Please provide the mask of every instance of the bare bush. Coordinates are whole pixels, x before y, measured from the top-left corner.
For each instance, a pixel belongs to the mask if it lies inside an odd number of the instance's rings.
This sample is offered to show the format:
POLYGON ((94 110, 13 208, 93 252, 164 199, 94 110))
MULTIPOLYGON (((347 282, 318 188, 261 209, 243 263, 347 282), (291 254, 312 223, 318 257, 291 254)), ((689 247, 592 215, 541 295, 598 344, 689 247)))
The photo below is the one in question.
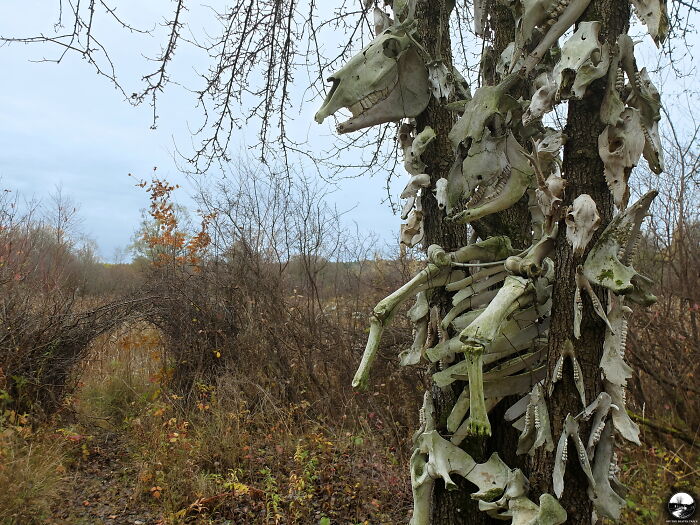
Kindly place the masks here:
POLYGON ((94 338, 123 322, 130 314, 134 301, 126 300, 111 301, 99 300, 83 293, 83 268, 78 252, 63 228, 65 221, 53 224, 45 220, 33 206, 24 214, 19 213, 17 204, 6 191, 0 204, 0 309, 0 389, 3 405, 19 413, 49 414, 59 407, 63 397, 73 386, 72 373, 86 354, 90 343, 94 338))
POLYGON ((635 312, 628 348, 631 363, 639 371, 634 390, 639 409, 651 416, 683 430, 691 441, 697 438, 700 428, 700 407, 697 384, 697 378, 700 371, 700 337, 698 331, 698 315, 700 311, 700 273, 698 265, 700 258, 700 145, 700 125, 694 123, 690 130, 680 130, 670 123, 665 139, 666 172, 659 177, 648 172, 643 184, 658 189, 661 198, 656 199, 650 224, 646 231, 636 265, 657 283, 658 302, 651 310, 635 312))
MULTIPOLYGON (((370 406, 359 409, 358 396, 349 385, 364 344, 367 317, 376 301, 404 279, 411 263, 405 258, 390 262, 372 257, 373 241, 352 235, 342 227, 340 214, 326 204, 325 191, 303 179, 276 179, 245 165, 234 175, 200 191, 200 203, 205 215, 207 243, 191 260, 190 240, 205 235, 154 228, 165 233, 163 241, 178 239, 167 256, 164 246, 151 252, 153 257, 148 279, 149 295, 155 298, 148 319, 162 330, 172 378, 171 385, 181 395, 196 396, 198 384, 218 385, 223 381, 233 381, 253 407, 272 398, 284 404, 305 404, 302 420, 333 421, 341 425, 369 412, 373 417, 361 416, 366 423, 383 428, 401 441, 409 436, 405 428, 415 417, 411 407, 417 396, 416 383, 420 381, 415 372, 395 372, 393 365, 399 351, 411 344, 404 335, 389 330, 386 340, 395 339, 379 360, 388 365, 379 371, 398 378, 390 392, 385 385, 360 403, 370 406)), ((175 218, 176 206, 159 202, 152 210, 154 217, 167 208, 163 225, 175 218)))

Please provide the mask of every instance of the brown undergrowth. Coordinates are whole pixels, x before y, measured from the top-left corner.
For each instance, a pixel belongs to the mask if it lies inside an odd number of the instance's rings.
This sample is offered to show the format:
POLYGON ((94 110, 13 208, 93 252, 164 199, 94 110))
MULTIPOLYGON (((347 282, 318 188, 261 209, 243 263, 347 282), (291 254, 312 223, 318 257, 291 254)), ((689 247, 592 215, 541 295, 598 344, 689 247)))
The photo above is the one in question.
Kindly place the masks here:
POLYGON ((308 402, 284 404, 247 379, 229 374, 214 385, 197 384, 188 402, 167 390, 168 373, 161 366, 162 345, 158 332, 147 325, 137 325, 119 334, 101 339, 85 368, 76 395, 67 399, 63 410, 41 436, 25 421, 5 421, 0 483, 15 489, 0 496, 1 523, 133 523, 138 520, 144 523, 405 523, 411 506, 410 487, 405 471, 408 446, 398 450, 393 444, 396 432, 374 412, 337 413, 337 420, 320 420, 308 402), (245 394, 252 388, 260 393, 252 404, 245 394))

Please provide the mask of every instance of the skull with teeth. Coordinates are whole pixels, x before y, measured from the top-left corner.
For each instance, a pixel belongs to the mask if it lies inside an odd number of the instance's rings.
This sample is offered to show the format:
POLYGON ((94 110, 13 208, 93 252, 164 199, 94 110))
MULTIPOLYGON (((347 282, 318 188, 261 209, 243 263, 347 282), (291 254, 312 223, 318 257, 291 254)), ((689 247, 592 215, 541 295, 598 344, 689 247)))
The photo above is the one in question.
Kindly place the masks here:
POLYGON ((426 108, 431 96, 427 68, 410 34, 413 29, 412 25, 398 24, 388 28, 328 79, 333 85, 315 119, 319 123, 343 107, 349 109, 353 117, 337 126, 338 133, 346 133, 379 124, 396 121, 406 117, 416 117, 426 108))
POLYGON ((633 108, 626 108, 622 113, 619 123, 615 126, 608 125, 598 139, 599 154, 604 164, 606 182, 613 196, 614 202, 619 209, 625 209, 629 198, 629 192, 628 181, 632 170, 637 164, 643 152, 645 143, 644 129, 641 122, 639 111, 633 108))
MULTIPOLYGON (((490 173, 490 177, 484 177, 476 173, 477 179, 473 187, 475 173, 470 173, 471 177, 463 177, 471 181, 462 185, 465 189, 465 196, 472 194, 465 210, 449 217, 449 219, 460 223, 472 222, 486 216, 510 207, 521 198, 534 179, 534 173, 522 147, 511 133, 505 139, 504 157, 497 148, 493 151, 500 154, 492 156, 492 169, 481 173, 490 173), (468 191, 475 187, 473 192, 468 191), (499 168, 494 171, 494 167, 499 168)), ((472 145, 470 152, 483 142, 472 145)))
POLYGON ((604 286, 617 295, 625 295, 630 301, 646 306, 653 304, 656 300, 655 296, 648 291, 651 281, 646 277, 640 274, 632 267, 631 262, 641 234, 641 224, 648 211, 651 204, 658 192, 654 190, 644 195, 641 199, 614 217, 602 234, 589 253, 583 267, 585 277, 593 284, 604 286))

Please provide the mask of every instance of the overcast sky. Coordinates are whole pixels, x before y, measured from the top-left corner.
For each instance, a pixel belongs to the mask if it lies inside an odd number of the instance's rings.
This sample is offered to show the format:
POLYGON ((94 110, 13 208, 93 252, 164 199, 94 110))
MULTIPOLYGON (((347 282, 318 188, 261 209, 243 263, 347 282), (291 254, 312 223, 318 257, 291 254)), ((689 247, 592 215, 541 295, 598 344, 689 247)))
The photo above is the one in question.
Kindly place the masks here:
MULTIPOLYGON (((194 208, 186 194, 194 191, 173 160, 176 146, 186 153, 191 145, 189 130, 199 124, 201 118, 194 95, 182 87, 172 85, 160 100, 158 128, 151 130, 151 108, 147 105, 133 108, 114 87, 77 56, 68 54, 61 64, 31 62, 58 56, 58 49, 45 46, 12 45, 0 48, 0 69, 3 73, 0 85, 0 185, 27 198, 47 199, 57 186, 80 205, 83 232, 97 241, 103 259, 111 260, 116 250, 127 246, 140 221, 140 210, 148 204, 148 198, 127 173, 147 179, 156 165, 159 175, 184 186, 176 195, 179 202, 194 208)), ((400 221, 382 201, 386 198, 385 181, 381 175, 370 178, 341 180, 332 187, 331 204, 346 212, 344 219, 349 227, 376 234, 385 242, 396 242, 400 221)), ((97 29, 112 48, 120 79, 134 92, 141 86, 139 80, 149 66, 141 57, 158 55, 164 37, 133 37, 111 24, 104 24, 97 29)), ((43 0, 4 0, 0 9, 0 36, 22 36, 50 32, 55 21, 58 2, 43 0)), ((319 98, 301 106, 293 114, 292 133, 311 140, 310 147, 325 148, 333 138, 332 119, 320 126, 313 121, 313 114, 323 101, 319 98)), ((151 27, 171 13, 173 3, 167 0, 129 1, 118 2, 122 15, 140 27, 151 27)), ((205 58, 184 46, 179 47, 171 76, 186 83, 196 81, 194 69, 204 70, 207 65, 205 58)), ((186 13, 188 23, 197 31, 212 27, 210 10, 195 6, 186 13)), ((256 128, 237 133, 232 151, 239 151, 256 142, 256 128)))
MULTIPOLYGON (((160 175, 183 185, 177 201, 193 207, 186 194, 193 191, 174 161, 175 145, 187 152, 190 130, 200 122, 201 113, 196 109, 194 96, 182 87, 172 85, 161 99, 157 130, 150 129, 151 109, 146 105, 134 109, 105 79, 98 76, 84 60, 69 54, 61 64, 31 62, 57 56, 58 48, 15 45, 0 47, 0 186, 18 192, 24 197, 44 199, 58 186, 80 205, 83 232, 97 241, 103 259, 111 260, 116 250, 126 246, 140 221, 140 210, 147 205, 147 196, 127 174, 147 179, 155 165, 160 175)), ((350 210, 345 216, 347 223, 363 232, 375 232, 383 242, 396 242, 400 221, 383 202, 386 196, 384 177, 342 180, 330 199, 341 211, 350 210)), ((140 77, 148 70, 143 56, 157 56, 164 34, 157 31, 154 37, 133 37, 111 24, 101 23, 97 29, 111 49, 121 78, 129 90, 138 90, 140 77)), ((19 36, 50 33, 56 18, 58 2, 47 0, 3 0, 0 10, 0 36, 19 36)), ((334 138, 331 118, 321 126, 313 122, 313 114, 323 102, 319 98, 300 104, 290 128, 295 136, 310 139, 310 148, 325 148, 334 138)), ((152 27, 170 13, 174 2, 167 0, 123 0, 118 3, 122 15, 140 27, 152 27)), ((186 83, 196 80, 194 69, 203 70, 207 64, 204 57, 182 45, 172 66, 172 75, 186 83)), ((185 16, 195 32, 213 28, 209 9, 194 5, 185 16)), ((242 130, 235 138, 234 152, 256 141, 253 130, 242 130)), ((679 91, 697 77, 678 83, 667 78, 666 94, 679 91)), ((647 45, 640 61, 654 60, 655 52, 647 45)), ((299 90, 306 88, 306 76, 299 74, 299 90)), ((395 196, 401 191, 401 180, 391 186, 395 196)))

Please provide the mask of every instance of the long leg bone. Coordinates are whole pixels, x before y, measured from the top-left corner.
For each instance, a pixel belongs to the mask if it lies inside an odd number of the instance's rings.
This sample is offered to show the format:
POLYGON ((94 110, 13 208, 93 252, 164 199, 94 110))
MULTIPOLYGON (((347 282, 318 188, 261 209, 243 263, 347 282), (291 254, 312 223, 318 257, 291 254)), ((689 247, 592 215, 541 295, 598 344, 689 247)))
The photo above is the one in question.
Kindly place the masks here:
POLYGON ((469 418, 472 435, 490 435, 490 426, 484 403, 483 380, 483 355, 485 346, 495 338, 504 319, 512 312, 518 298, 524 294, 528 288, 529 281, 515 276, 508 276, 502 288, 486 309, 478 318, 462 331, 460 335, 466 360, 469 364, 470 412, 469 418))
POLYGON ((353 387, 360 388, 366 388, 370 370, 376 356, 384 327, 392 318, 398 306, 410 296, 422 290, 445 285, 450 279, 451 270, 441 268, 433 264, 429 264, 407 283, 378 303, 373 310, 370 322, 370 331, 366 347, 360 364, 353 380, 353 387))

